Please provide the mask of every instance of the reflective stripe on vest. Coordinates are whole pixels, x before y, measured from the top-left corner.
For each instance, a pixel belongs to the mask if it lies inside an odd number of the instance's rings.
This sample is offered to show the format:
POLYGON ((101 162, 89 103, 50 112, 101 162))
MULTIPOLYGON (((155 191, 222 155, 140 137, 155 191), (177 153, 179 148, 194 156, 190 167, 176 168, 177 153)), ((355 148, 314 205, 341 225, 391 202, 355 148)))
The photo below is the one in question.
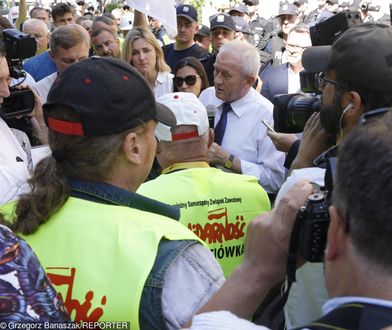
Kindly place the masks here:
POLYGON ((180 222, 190 229, 203 240, 207 243, 220 264, 226 277, 241 263, 243 256, 245 234, 247 229, 247 225, 255 216, 270 210, 270 203, 267 195, 263 188, 259 185, 256 178, 247 175, 227 173, 215 168, 198 168, 184 169, 167 174, 163 174, 154 180, 144 183, 137 192, 148 197, 176 206, 180 207, 181 211, 180 222))
POLYGON ((129 321, 132 330, 139 329, 139 304, 144 284, 154 263, 159 243, 163 237, 172 240, 199 240, 195 235, 174 220, 159 215, 122 206, 107 205, 70 197, 62 208, 33 234, 24 237, 36 253, 57 291, 61 293, 66 306, 74 321, 129 321))

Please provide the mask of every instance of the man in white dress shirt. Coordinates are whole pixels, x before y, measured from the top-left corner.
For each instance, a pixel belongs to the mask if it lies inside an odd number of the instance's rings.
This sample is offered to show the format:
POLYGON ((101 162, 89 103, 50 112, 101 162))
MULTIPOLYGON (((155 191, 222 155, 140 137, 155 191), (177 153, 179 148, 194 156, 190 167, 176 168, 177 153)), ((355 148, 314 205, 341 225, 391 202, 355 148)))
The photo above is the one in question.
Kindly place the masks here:
POLYGON ((257 49, 250 44, 235 40, 222 46, 215 62, 215 86, 207 89, 200 94, 200 100, 207 109, 216 109, 214 128, 216 137, 215 142, 210 148, 209 159, 211 163, 225 167, 236 173, 241 173, 257 177, 262 187, 269 193, 274 193, 279 189, 284 180, 285 173, 283 165, 284 161, 284 154, 276 150, 270 139, 266 136, 266 127, 260 122, 264 119, 273 126, 273 107, 272 103, 255 91, 252 86, 257 77, 260 66, 260 59, 257 49))

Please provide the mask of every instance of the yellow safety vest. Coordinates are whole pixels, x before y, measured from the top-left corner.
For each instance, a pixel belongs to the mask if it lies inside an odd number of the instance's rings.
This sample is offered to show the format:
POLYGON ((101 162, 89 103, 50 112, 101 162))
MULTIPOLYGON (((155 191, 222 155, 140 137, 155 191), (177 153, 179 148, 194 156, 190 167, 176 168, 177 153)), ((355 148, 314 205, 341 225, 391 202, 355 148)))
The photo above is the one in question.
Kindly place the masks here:
POLYGON ((66 306, 74 321, 108 321, 129 322, 132 330, 139 329, 139 305, 144 284, 153 266, 157 253, 159 243, 162 238, 173 240, 199 240, 193 233, 185 228, 176 221, 163 216, 123 206, 101 204, 77 198, 70 197, 62 208, 44 224, 40 226, 36 233, 24 237, 37 255, 57 291, 61 293, 66 306))
POLYGON ((195 162, 191 163, 178 163, 167 169, 156 179, 142 184, 137 193, 181 208, 180 222, 195 233, 199 237, 206 242, 222 267, 226 278, 241 262, 243 257, 245 236, 247 225, 255 216, 270 210, 270 202, 268 196, 255 177, 224 172, 218 169, 209 167, 206 162, 195 162))

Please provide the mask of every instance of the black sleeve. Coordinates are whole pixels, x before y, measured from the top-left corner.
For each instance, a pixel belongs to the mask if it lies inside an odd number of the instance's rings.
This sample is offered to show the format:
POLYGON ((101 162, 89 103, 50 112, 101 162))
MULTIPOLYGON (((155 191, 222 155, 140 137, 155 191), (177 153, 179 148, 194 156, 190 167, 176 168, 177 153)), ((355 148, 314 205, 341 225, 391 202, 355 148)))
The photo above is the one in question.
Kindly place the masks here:
POLYGON ((299 149, 300 143, 301 142, 300 139, 297 139, 291 146, 286 156, 284 166, 285 168, 290 169, 292 163, 297 155, 299 149))

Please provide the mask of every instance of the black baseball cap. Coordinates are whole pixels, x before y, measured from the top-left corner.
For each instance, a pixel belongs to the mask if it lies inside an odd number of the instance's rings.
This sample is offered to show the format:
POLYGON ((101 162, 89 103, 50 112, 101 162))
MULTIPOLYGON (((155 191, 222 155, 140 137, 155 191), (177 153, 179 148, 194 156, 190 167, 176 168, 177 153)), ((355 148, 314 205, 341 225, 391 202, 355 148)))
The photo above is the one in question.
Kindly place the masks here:
POLYGON ((279 9, 279 11, 277 17, 284 15, 298 15, 298 8, 294 4, 288 3, 281 3, 279 9))
POLYGON ((259 4, 259 0, 243 0, 243 3, 246 5, 250 6, 254 6, 259 4))
POLYGON ((238 12, 242 14, 246 14, 249 15, 249 11, 245 4, 237 4, 232 8, 231 8, 229 12, 228 11, 229 15, 232 15, 233 12, 238 12))
POLYGON ((302 58, 302 64, 306 71, 311 72, 322 72, 330 69, 336 71, 337 75, 343 79, 368 89, 383 92, 390 92, 392 84, 392 27, 378 23, 363 23, 347 30, 334 42, 332 46, 316 46, 305 49, 302 58))
POLYGON ((171 127, 175 127, 176 123, 175 117, 167 107, 156 103, 152 90, 145 79, 129 63, 112 58, 103 58, 94 56, 74 64, 58 75, 49 92, 47 100, 43 107, 45 120, 49 129, 58 133, 83 136, 105 136, 123 132, 140 125, 144 122, 155 119, 171 127), (51 110, 60 104, 70 107, 81 118, 77 123, 51 117, 51 110))
POLYGON ((216 28, 220 27, 228 30, 235 31, 235 23, 234 25, 233 17, 225 13, 220 13, 211 17, 210 22, 210 29, 211 31, 216 28))
POLYGON ((176 13, 177 17, 179 16, 184 17, 190 20, 191 21, 198 22, 198 17, 197 10, 192 5, 184 4, 176 7, 176 13))
POLYGON ((233 19, 235 26, 235 31, 237 32, 241 32, 245 34, 253 34, 253 33, 250 29, 249 23, 242 17, 236 16, 237 17, 233 17, 233 19))
POLYGON ((199 29, 197 33, 195 34, 197 35, 205 37, 208 36, 209 38, 210 34, 210 28, 208 26, 204 25, 199 25, 199 29))
POLYGON ((308 0, 297 0, 293 2, 294 5, 299 6, 304 5, 302 4, 308 3, 308 0))

